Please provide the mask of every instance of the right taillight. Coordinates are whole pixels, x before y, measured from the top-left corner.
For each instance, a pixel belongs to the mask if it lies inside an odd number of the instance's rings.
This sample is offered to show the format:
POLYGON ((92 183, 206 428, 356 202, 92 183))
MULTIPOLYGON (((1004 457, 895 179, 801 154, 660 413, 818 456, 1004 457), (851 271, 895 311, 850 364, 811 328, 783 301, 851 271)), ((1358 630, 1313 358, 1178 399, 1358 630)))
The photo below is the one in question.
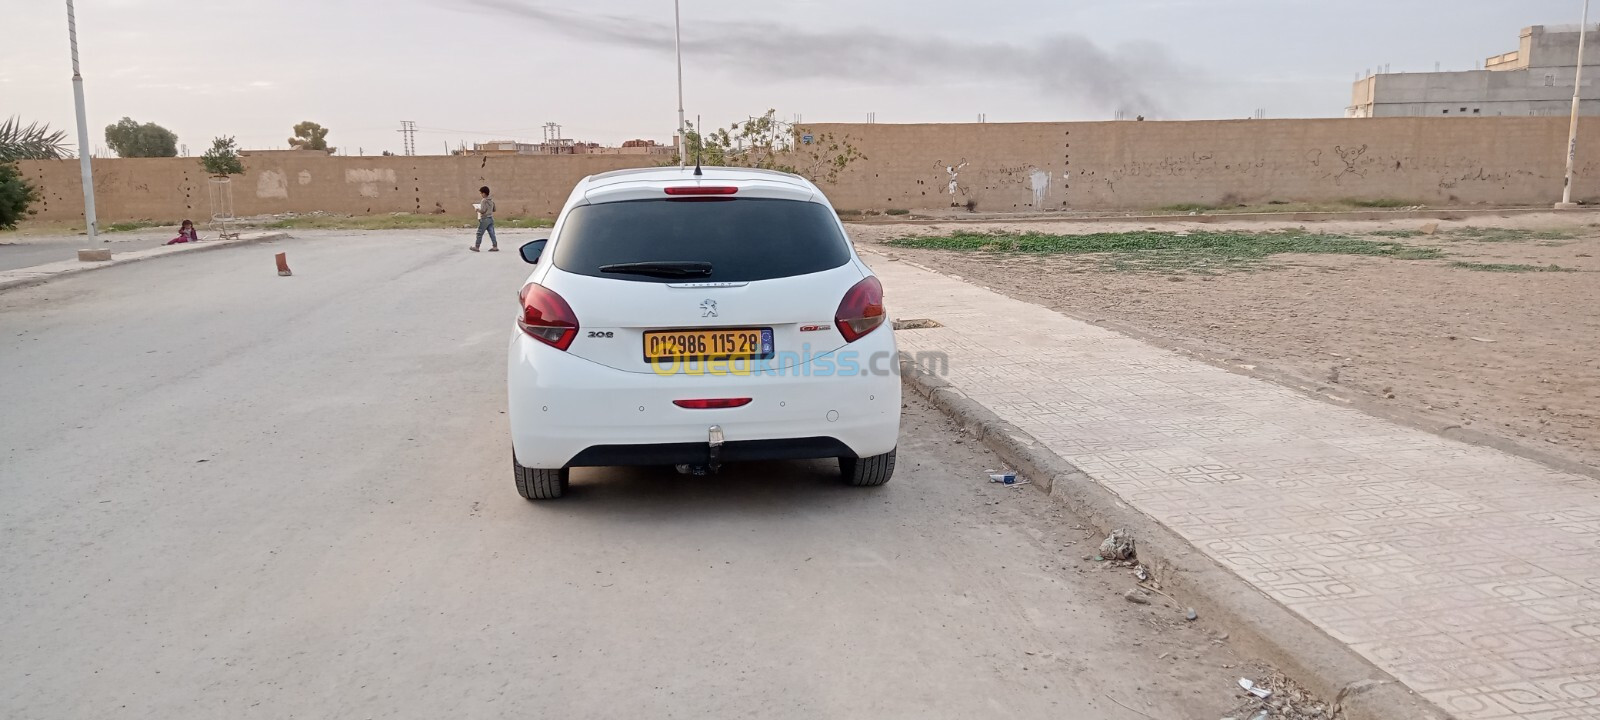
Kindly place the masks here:
POLYGON ((856 284, 846 293, 840 304, 835 317, 836 325, 846 342, 852 342, 868 334, 883 324, 886 318, 882 286, 876 277, 869 276, 856 284))
POLYGON ((531 337, 563 351, 568 350, 578 333, 578 321, 567 302, 556 293, 540 285, 530 283, 521 290, 522 311, 518 321, 519 328, 531 337))

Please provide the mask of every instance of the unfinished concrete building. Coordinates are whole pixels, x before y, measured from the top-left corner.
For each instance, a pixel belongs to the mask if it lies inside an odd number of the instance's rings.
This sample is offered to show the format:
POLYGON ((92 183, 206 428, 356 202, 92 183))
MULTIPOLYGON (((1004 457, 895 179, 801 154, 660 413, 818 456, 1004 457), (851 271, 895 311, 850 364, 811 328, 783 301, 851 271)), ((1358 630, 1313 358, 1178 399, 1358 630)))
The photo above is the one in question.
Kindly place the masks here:
MULTIPOLYGON (((1373 74, 1355 83, 1352 103, 1347 110, 1347 118, 1444 116, 1453 117, 1510 116, 1564 116, 1570 114, 1577 64, 1579 38, 1584 29, 1574 26, 1535 26, 1522 30, 1519 49, 1486 59, 1483 70, 1453 72, 1373 74)), ((1588 29, 1581 113, 1600 116, 1600 31, 1592 26, 1588 29)))

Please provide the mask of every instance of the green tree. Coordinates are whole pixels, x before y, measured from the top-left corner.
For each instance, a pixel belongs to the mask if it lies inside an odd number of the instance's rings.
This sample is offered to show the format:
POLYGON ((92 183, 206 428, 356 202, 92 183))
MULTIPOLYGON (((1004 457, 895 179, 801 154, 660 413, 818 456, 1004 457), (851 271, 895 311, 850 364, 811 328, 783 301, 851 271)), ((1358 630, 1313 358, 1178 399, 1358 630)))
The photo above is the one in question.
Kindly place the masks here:
POLYGON ((108 145, 119 156, 125 158, 176 157, 178 153, 176 134, 154 123, 141 124, 128 117, 124 117, 115 124, 106 127, 105 138, 108 145))
POLYGON ((289 138, 288 142, 292 148, 300 149, 319 150, 325 151, 331 154, 336 150, 328 146, 326 139, 329 130, 314 122, 306 121, 295 125, 293 129, 295 137, 289 138))
MULTIPOLYGON (((712 166, 746 167, 774 170, 802 175, 818 183, 831 184, 836 182, 840 173, 855 162, 867 158, 847 139, 836 138, 832 133, 814 133, 803 127, 776 119, 774 110, 769 109, 765 114, 748 118, 745 122, 703 133, 691 124, 683 136, 689 162, 712 166)), ((669 163, 675 165, 679 162, 676 154, 669 163)))
POLYGON ((27 215, 29 206, 38 197, 34 187, 26 182, 14 164, 9 162, 0 162, 0 230, 14 229, 19 220, 27 215))
POLYGON ((51 131, 48 125, 41 125, 36 122, 24 127, 20 123, 20 118, 12 117, 0 124, 0 164, 25 159, 57 159, 72 157, 65 144, 66 131, 51 131))
POLYGON ((212 176, 223 177, 234 174, 243 174, 244 170, 239 156, 234 138, 230 137, 216 137, 213 142, 212 147, 201 156, 200 162, 204 169, 212 176))

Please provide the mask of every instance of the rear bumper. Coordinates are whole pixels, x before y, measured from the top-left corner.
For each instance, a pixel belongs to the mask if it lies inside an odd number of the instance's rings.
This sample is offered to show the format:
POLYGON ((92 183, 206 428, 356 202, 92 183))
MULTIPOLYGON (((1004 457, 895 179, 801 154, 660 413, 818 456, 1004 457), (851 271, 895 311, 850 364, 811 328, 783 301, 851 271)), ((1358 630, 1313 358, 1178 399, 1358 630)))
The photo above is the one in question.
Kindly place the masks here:
MULTIPOLYGON (((566 464, 570 467, 633 466, 668 465, 704 465, 712 459, 707 442, 633 445, 597 445, 584 449, 566 464)), ((840 457, 858 457, 854 450, 836 438, 822 437, 736 441, 724 443, 718 451, 717 462, 740 462, 770 460, 789 460, 840 457)))
MULTIPOLYGON (((657 375, 619 371, 551 348, 515 331, 508 353, 508 414, 514 451, 521 466, 548 469, 585 466, 696 464, 707 461, 709 427, 720 426, 725 438, 719 457, 723 462, 834 457, 865 457, 890 452, 898 442, 901 400, 897 361, 877 363, 873 372, 863 358, 856 374, 794 372, 783 375, 657 375), (750 405, 732 409, 692 410, 674 406, 674 399, 752 397, 750 405)), ((880 353, 895 358, 893 332, 885 327, 845 348, 864 358, 880 353)))

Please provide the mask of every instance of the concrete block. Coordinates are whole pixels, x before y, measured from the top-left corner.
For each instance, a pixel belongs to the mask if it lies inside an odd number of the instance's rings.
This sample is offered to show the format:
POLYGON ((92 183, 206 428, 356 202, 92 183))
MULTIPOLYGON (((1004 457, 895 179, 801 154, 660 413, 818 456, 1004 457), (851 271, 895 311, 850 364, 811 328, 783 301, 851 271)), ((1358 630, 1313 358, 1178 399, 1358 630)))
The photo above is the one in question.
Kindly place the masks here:
POLYGON ((78 260, 85 262, 100 262, 109 261, 113 258, 110 249, 100 248, 102 249, 80 249, 78 252, 78 260))

